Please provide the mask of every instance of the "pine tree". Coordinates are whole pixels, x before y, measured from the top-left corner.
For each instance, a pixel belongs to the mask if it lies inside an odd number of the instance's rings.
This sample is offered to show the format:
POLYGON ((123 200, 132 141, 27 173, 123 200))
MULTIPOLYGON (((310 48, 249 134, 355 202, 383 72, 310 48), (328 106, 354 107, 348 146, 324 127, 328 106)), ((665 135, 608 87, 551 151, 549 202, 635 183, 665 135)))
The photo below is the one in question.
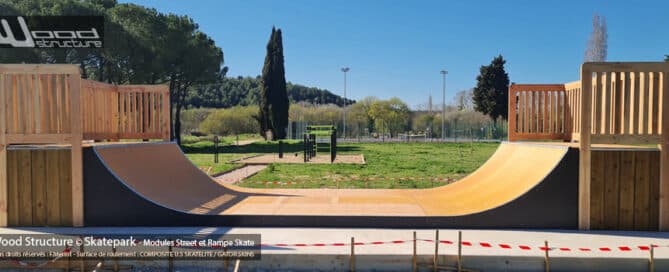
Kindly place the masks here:
POLYGON ((474 88, 473 95, 475 110, 483 113, 489 116, 495 121, 500 116, 507 120, 508 112, 508 95, 509 77, 504 68, 505 61, 501 54, 493 59, 490 65, 480 67, 480 75, 477 76, 477 86, 474 88))

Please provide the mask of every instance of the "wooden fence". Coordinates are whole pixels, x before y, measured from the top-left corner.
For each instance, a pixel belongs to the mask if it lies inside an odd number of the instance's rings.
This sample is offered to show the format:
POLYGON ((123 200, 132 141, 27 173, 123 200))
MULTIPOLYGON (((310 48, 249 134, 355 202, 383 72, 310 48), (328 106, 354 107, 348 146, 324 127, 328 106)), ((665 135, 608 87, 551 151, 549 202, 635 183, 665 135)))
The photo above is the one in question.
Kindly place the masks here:
POLYGON ((566 106, 564 85, 560 84, 541 85, 535 84, 529 84, 517 85, 510 85, 509 94, 509 140, 557 140, 565 138, 565 116, 566 106))
POLYGON ((78 65, 59 65, 7 64, 0 67, 0 226, 7 226, 8 219, 7 204, 8 177, 7 166, 7 146, 13 144, 66 144, 71 146, 70 158, 71 162, 72 226, 83 226, 82 140, 157 139, 169 140, 170 131, 169 94, 167 85, 146 86, 142 85, 117 86, 81 79, 78 65))
POLYGON ((166 85, 113 85, 87 80, 82 80, 83 134, 84 139, 99 140, 110 139, 114 140, 123 139, 160 139, 169 140, 169 90, 166 85))

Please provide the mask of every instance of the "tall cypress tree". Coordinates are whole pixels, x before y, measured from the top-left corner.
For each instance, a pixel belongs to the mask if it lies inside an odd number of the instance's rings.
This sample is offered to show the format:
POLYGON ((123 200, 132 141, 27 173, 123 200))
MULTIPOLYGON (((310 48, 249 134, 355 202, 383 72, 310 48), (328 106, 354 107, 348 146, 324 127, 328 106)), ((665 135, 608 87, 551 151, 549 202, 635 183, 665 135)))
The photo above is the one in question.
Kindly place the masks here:
POLYGON ((490 116, 494 121, 500 116, 507 120, 508 112, 508 95, 509 77, 505 70, 504 65, 506 62, 501 55, 499 55, 493 59, 490 65, 480 67, 480 75, 477 76, 477 85, 474 89, 473 94, 473 99, 476 111, 478 111, 490 116))
POLYGON ((281 29, 276 30, 273 26, 271 35, 267 47, 267 52, 262 73, 262 78, 261 95, 259 101, 259 114, 258 119, 261 131, 261 135, 266 136, 267 131, 272 131, 272 139, 267 140, 281 139, 285 138, 288 121, 289 103, 286 86, 284 62, 281 29))
POLYGON ((270 109, 271 113, 270 117, 273 135, 276 139, 284 139, 286 136, 286 129, 288 125, 289 111, 289 102, 286 85, 283 49, 281 28, 275 31, 274 40, 275 51, 273 53, 273 82, 272 87, 270 90, 270 109))
MULTIPOLYGON (((267 45, 267 51, 262 72, 261 81, 261 91, 258 103, 259 103, 259 112, 257 119, 259 123, 261 136, 265 137, 268 130, 272 130, 270 119, 270 96, 271 92, 270 88, 272 81, 273 68, 272 63, 272 58, 274 50, 275 33, 276 33, 275 29, 273 26, 270 38, 267 45)), ((272 140, 271 138, 266 140, 272 140)))

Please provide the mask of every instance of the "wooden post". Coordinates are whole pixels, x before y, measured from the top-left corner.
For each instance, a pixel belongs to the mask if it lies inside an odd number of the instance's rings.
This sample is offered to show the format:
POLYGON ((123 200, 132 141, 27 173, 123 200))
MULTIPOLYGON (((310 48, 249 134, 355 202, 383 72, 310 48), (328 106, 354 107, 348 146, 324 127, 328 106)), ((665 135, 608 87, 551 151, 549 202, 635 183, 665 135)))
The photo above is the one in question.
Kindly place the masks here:
POLYGON ((417 271, 417 242, 416 231, 413 231, 413 250, 412 267, 412 271, 415 272, 417 271))
POLYGON ((83 190, 83 176, 82 145, 83 136, 82 129, 81 102, 81 96, 80 91, 81 79, 79 73, 70 73, 68 76, 68 84, 70 92, 70 105, 71 151, 72 204, 73 227, 84 227, 83 190))
POLYGON ((581 66, 581 114, 579 162, 579 229, 584 230, 590 229, 590 194, 591 172, 591 153, 590 146, 591 124, 592 73, 587 62, 581 66))
MULTIPOLYGON (((173 259, 171 255, 171 253, 168 257, 168 271, 172 272, 173 271, 174 271, 173 259)), ((173 248, 171 244, 168 247, 168 252, 170 252, 170 254, 173 250, 173 248)))
POLYGON ((517 112, 516 107, 517 107, 516 102, 516 92, 513 84, 509 86, 508 99, 508 141, 516 141, 516 116, 517 112))
POLYGON ((662 112, 661 121, 660 166, 659 207, 659 231, 669 231, 669 71, 663 71, 662 91, 662 100, 660 106, 662 112))
POLYGON ((170 105, 170 99, 169 86, 165 85, 166 90, 162 92, 162 103, 161 107, 162 113, 162 120, 161 124, 162 124, 161 130, 162 136, 163 141, 170 141, 171 118, 170 105))
POLYGON ((544 242, 545 254, 545 271, 548 272, 550 271, 550 267, 549 250, 550 250, 548 246, 548 242, 546 241, 544 242))
POLYGON ((4 227, 8 226, 8 214, 7 171, 7 156, 6 125, 6 112, 7 108, 6 103, 6 93, 11 87, 11 80, 5 80, 6 75, 2 74, 0 70, 0 227, 4 227))
POLYGON ((78 238, 82 240, 81 244, 79 248, 80 256, 80 271, 85 271, 85 259, 82 253, 84 253, 84 238, 81 236, 78 238))
POLYGON ((350 264, 350 268, 351 272, 354 272, 355 270, 355 242, 354 237, 351 237, 351 249, 350 264))
POLYGON ((240 263, 240 259, 236 259, 234 268, 233 272, 237 272, 239 271, 240 263))
POLYGON ((113 262, 113 270, 114 272, 118 272, 119 270, 119 264, 118 257, 115 256, 117 251, 116 246, 114 245, 112 245, 112 252, 114 253, 113 262))
POLYGON ((649 255, 650 253, 649 260, 649 272, 654 272, 654 246, 655 245, 651 244, 649 250, 649 255))
POLYGON ((462 271, 462 232, 460 231, 458 231, 458 246, 457 265, 457 272, 462 271))
POLYGON ((439 242, 440 244, 439 237, 439 232, 438 228, 435 232, 435 249, 433 259, 433 271, 437 271, 438 263, 438 256, 439 242))

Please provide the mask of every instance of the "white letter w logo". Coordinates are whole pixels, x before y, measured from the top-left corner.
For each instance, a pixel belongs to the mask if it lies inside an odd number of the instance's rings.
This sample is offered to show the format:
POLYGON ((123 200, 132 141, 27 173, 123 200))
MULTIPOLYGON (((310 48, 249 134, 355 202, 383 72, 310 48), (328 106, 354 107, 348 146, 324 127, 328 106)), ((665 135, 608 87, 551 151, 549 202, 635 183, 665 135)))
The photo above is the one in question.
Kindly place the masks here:
POLYGON ((0 34, 0 44, 9 44, 15 47, 34 47, 35 45, 30 32, 27 26, 23 17, 19 16, 17 19, 23 33, 25 37, 25 41, 17 41, 6 19, 2 19, 1 22, 5 35, 0 34))

